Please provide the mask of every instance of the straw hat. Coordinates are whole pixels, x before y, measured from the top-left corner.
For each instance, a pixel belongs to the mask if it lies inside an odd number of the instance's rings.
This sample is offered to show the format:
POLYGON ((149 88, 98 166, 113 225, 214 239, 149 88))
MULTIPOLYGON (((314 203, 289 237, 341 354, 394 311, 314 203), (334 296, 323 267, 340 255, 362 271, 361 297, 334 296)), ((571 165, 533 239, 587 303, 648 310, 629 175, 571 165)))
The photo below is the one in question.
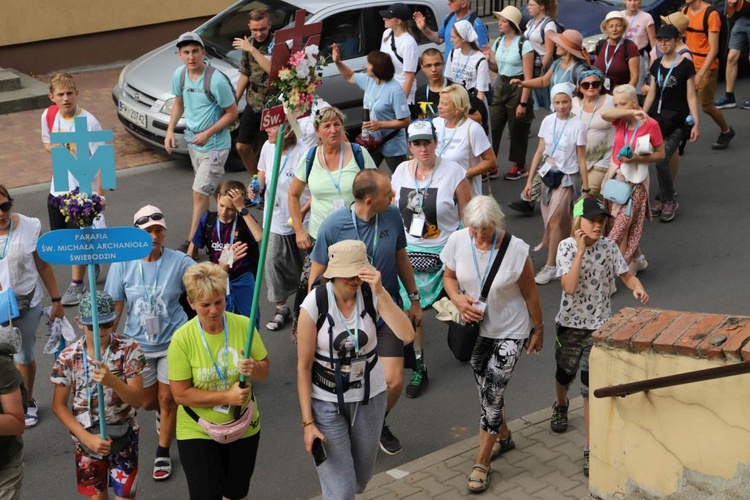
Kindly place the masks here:
POLYGON ((620 11, 611 11, 606 15, 605 19, 601 22, 600 26, 601 32, 608 36, 608 32, 606 30, 606 26, 609 21, 615 19, 619 19, 623 23, 624 27, 623 31, 626 32, 629 27, 629 23, 625 17, 625 15, 620 11))
POLYGON ((572 29, 567 29, 562 33, 550 32, 546 35, 556 44, 577 58, 587 61, 589 60, 587 52, 583 48, 583 37, 580 32, 572 29))
POLYGON ((664 24, 671 25, 675 26, 681 34, 684 34, 689 24, 689 20, 687 16, 681 11, 677 11, 667 16, 661 16, 661 19, 664 24))
POLYGON ((513 24, 518 32, 521 32, 520 23, 522 19, 522 15, 521 11, 517 8, 509 5, 505 7, 502 11, 494 11, 493 15, 499 20, 505 19, 512 24, 513 24))

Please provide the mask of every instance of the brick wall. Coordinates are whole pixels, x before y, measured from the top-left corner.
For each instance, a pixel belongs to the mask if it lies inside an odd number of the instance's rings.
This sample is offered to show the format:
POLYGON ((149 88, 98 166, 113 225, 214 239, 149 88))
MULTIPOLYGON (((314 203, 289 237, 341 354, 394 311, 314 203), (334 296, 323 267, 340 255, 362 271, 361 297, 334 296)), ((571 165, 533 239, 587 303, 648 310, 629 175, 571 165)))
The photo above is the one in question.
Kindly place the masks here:
POLYGON ((648 353, 671 354, 718 361, 728 361, 733 362, 750 361, 750 317, 742 316, 673 311, 645 308, 624 308, 592 336, 595 344, 637 353, 648 353))

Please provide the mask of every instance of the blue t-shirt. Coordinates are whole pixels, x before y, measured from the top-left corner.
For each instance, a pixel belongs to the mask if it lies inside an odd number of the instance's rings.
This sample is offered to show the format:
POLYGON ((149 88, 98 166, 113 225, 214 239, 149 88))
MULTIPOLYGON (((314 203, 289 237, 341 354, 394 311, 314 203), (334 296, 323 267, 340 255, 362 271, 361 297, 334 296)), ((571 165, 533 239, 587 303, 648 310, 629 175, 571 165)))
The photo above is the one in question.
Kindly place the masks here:
MULTIPOLYGON (((184 118, 188 129, 195 133, 201 132, 211 127, 222 115, 225 109, 235 103, 234 93, 227 79, 216 70, 211 78, 210 89, 215 101, 211 102, 204 92, 204 82, 205 70, 196 81, 192 81, 188 75, 185 76, 184 89, 180 91, 180 80, 186 66, 182 65, 174 72, 172 82, 172 92, 175 96, 183 98, 184 110, 184 118)), ((224 128, 209 139, 205 145, 201 146, 189 145, 199 151, 204 152, 227 149, 231 148, 231 140, 229 128, 224 128)))
POLYGON ((493 45, 499 75, 511 77, 523 75, 523 60, 521 56, 533 51, 533 47, 528 40, 524 40, 520 51, 519 48, 519 35, 515 35, 507 48, 505 45, 505 36, 498 38, 493 45))
POLYGON ((310 256, 311 260, 319 264, 328 265, 328 246, 344 240, 357 240, 362 241, 366 244, 368 257, 376 269, 381 273, 383 286, 391 296, 397 296, 399 292, 399 283, 395 256, 397 251, 406 248, 406 237, 402 219, 398 208, 391 204, 387 210, 378 214, 368 222, 355 218, 357 225, 356 230, 352 220, 352 206, 337 210, 324 221, 320 228, 317 239, 310 256))
MULTIPOLYGON (((471 12, 469 15, 458 20, 454 14, 450 14, 447 18, 447 23, 441 24, 438 33, 439 38, 443 39, 445 44, 444 55, 446 62, 450 53, 454 48, 450 39, 450 35, 454 24, 460 20, 466 20, 468 21, 472 14, 471 12)), ((489 39, 487 30, 485 25, 481 18, 477 16, 474 21, 473 26, 477 34, 478 38, 476 42, 478 47, 481 48, 488 44, 489 39)))
POLYGON ((187 316, 179 302, 179 298, 184 289, 182 278, 186 270, 196 263, 184 253, 164 247, 162 257, 153 263, 140 260, 113 263, 110 267, 104 289, 115 301, 126 301, 126 322, 124 330, 125 335, 136 340, 144 352, 158 352, 166 350, 175 331, 187 321, 187 316), (145 317, 152 313, 159 318, 160 331, 153 342, 147 339, 145 317))
MULTIPOLYGON (((356 84, 365 92, 363 102, 364 107, 370 110, 371 120, 379 120, 383 121, 398 120, 410 117, 410 112, 403 89, 394 78, 377 86, 376 80, 362 73, 355 73, 354 78, 356 84)), ((395 136, 383 145, 380 151, 385 157, 393 157, 407 154, 406 129, 401 128, 395 136)), ((381 129, 370 134, 378 140, 390 133, 393 129, 381 129)))

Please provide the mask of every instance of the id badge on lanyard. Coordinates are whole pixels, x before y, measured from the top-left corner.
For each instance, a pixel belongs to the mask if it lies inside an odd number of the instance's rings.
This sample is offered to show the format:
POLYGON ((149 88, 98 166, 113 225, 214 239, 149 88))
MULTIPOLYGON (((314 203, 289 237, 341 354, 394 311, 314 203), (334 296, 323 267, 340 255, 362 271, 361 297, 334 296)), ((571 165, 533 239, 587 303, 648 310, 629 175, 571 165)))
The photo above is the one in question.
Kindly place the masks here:
POLYGON ((426 221, 425 217, 423 213, 413 214, 409 230, 409 235, 420 238, 423 236, 426 221))
POLYGON ((351 361, 350 367, 349 382, 357 382, 363 380, 365 375, 367 360, 367 356, 361 356, 356 358, 351 361))

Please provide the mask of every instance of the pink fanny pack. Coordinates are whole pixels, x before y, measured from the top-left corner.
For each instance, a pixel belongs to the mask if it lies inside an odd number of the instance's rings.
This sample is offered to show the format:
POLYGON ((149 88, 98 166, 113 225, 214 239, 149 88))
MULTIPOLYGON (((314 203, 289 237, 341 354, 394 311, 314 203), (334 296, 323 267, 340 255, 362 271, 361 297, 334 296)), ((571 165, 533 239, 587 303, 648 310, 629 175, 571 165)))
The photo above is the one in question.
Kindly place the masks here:
POLYGON ((185 406, 183 407, 188 415, 199 424, 214 441, 224 444, 233 442, 242 437, 245 433, 251 422, 254 412, 254 401, 251 400, 239 418, 222 424, 217 424, 210 422, 199 416, 189 407, 185 406))

